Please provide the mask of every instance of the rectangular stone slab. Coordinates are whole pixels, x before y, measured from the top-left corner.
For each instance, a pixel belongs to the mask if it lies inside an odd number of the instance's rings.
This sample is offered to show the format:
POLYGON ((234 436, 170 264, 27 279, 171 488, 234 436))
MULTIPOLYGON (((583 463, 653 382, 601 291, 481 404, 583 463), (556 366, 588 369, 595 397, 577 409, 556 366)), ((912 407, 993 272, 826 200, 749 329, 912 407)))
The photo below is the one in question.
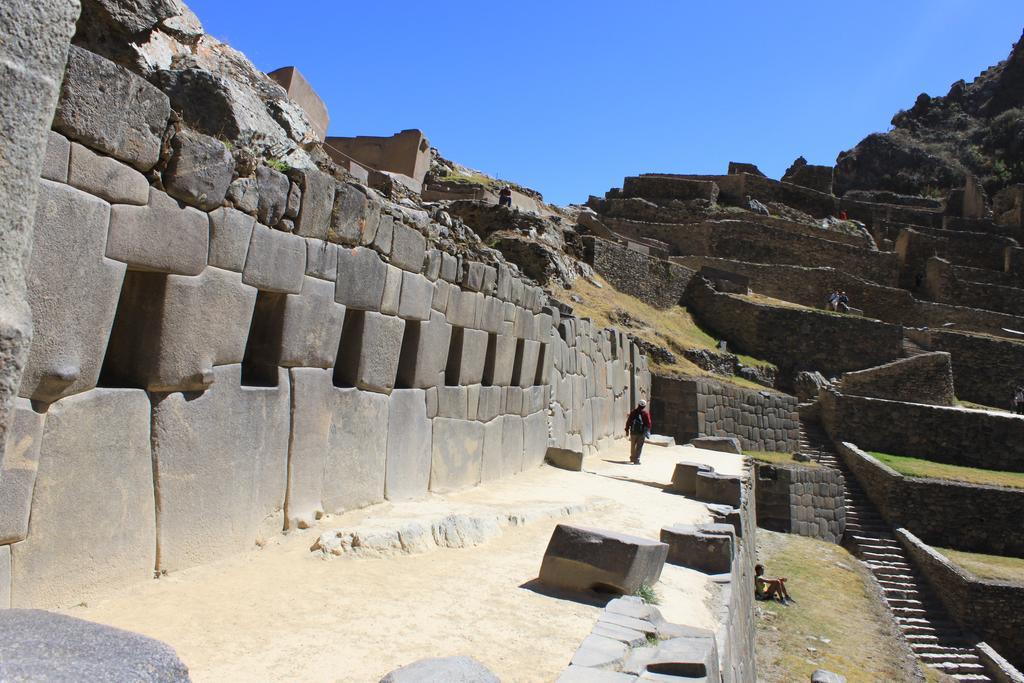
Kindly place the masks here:
POLYGON ((27 275, 27 299, 33 315, 33 336, 19 392, 21 396, 45 402, 88 390, 96 386, 114 319, 126 266, 104 256, 110 208, 106 202, 64 185, 40 180, 32 248, 27 275))
POLYGON ((57 608, 75 605, 88 595, 152 579, 156 553, 155 510, 153 483, 153 463, 150 452, 150 401, 144 391, 131 389, 96 389, 57 401, 49 408, 40 447, 39 469, 34 488, 29 535, 25 540, 12 546, 12 605, 18 607, 57 608))
POLYGON ((23 540, 28 532, 33 490, 36 480, 45 413, 35 411, 29 399, 17 398, 14 403, 11 423, 8 430, 6 447, 2 454, 3 461, 0 470, 0 545, 23 540))
POLYGON ((722 574, 731 572, 733 553, 733 533, 711 532, 693 525, 684 525, 679 524, 661 528, 660 540, 669 545, 667 562, 711 574, 722 574))
POLYGON ((187 275, 198 275, 207 264, 209 245, 209 216, 194 208, 180 205, 178 201, 154 188, 150 188, 148 205, 142 206, 116 205, 112 206, 106 253, 109 258, 126 263, 133 269, 187 275))
POLYGON ((157 469, 159 569, 174 571, 201 564, 255 547, 256 542, 281 531, 286 487, 290 410, 290 390, 287 370, 279 370, 277 387, 252 387, 240 385, 241 365, 215 367, 213 387, 196 396, 177 392, 153 397, 153 460, 157 469))
POLYGON ((626 595, 635 594, 642 585, 654 585, 659 579, 669 548, 667 544, 645 538, 604 530, 561 524, 557 524, 544 555, 539 577, 542 582, 553 587, 577 591, 610 590, 626 595))
POLYGON ((301 237, 270 228, 258 223, 254 226, 242 274, 244 283, 263 291, 286 293, 297 293, 301 290, 306 262, 306 243, 301 237))
POLYGON ((290 294, 284 297, 281 325, 281 341, 278 364, 284 367, 308 367, 327 368, 335 366, 346 310, 344 306, 334 301, 334 287, 333 283, 304 275, 301 291, 297 294, 290 294))
POLYGON ((432 449, 432 422, 427 418, 425 392, 421 389, 395 389, 391 394, 389 401, 390 419, 387 432, 387 449, 385 487, 385 497, 391 501, 413 500, 426 497, 431 477, 432 449))
POLYGON ((430 478, 430 490, 434 492, 447 492, 474 486, 480 484, 484 435, 483 425, 477 422, 439 418, 433 420, 432 460, 430 478))
POLYGON ((406 321, 399 318, 371 312, 348 311, 343 329, 335 375, 337 384, 388 394, 394 388, 402 349, 406 321))
POLYGON ((352 388, 335 389, 332 393, 332 428, 328 439, 325 460, 323 494, 323 507, 326 512, 334 514, 384 501, 387 445, 384 435, 389 433, 391 421, 390 417, 389 396, 352 388))

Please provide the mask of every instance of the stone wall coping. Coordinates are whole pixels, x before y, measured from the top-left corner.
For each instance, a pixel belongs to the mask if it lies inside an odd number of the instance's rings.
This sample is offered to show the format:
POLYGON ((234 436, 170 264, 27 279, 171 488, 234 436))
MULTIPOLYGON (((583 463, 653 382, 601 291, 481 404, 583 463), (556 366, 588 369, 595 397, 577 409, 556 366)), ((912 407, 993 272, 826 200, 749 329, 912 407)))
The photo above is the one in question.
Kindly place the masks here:
POLYGON ((1024 592, 1024 581, 1018 582, 983 578, 960 566, 929 545, 905 528, 898 528, 895 533, 900 541, 905 545, 913 546, 926 555, 932 560, 943 567, 945 571, 955 576, 957 580, 966 584, 974 584, 1015 588, 1019 588, 1024 592))
POLYGON ((990 646, 987 642, 978 642, 976 646, 979 656, 986 668, 988 675, 994 678, 997 683, 1024 683, 1024 675, 990 646))
POLYGON ((970 490, 985 491, 992 490, 1018 492, 1024 497, 1024 489, 990 484, 980 484, 930 477, 918 477, 905 475, 895 470, 868 453, 862 450, 852 443, 848 442, 841 442, 841 446, 849 450, 854 456, 863 460, 893 479, 907 480, 949 487, 956 487, 970 490))

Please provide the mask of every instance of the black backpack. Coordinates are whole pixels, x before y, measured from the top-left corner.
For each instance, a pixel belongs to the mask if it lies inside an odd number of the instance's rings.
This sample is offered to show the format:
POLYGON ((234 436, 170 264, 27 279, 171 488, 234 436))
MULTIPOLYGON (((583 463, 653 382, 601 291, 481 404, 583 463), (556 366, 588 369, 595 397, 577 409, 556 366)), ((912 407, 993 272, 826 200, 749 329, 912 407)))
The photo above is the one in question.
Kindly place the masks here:
POLYGON ((645 432, 645 426, 642 414, 642 411, 638 410, 631 421, 630 428, 630 434, 640 434, 645 432))

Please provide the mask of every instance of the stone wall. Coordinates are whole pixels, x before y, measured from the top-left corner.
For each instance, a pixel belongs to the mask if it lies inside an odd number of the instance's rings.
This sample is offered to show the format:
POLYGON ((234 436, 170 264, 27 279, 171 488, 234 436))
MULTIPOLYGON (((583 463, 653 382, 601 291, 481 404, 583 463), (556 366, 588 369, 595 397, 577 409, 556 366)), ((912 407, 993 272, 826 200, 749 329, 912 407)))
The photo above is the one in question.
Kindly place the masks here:
POLYGON ((906 529, 897 529, 897 537, 954 620, 966 631, 984 639, 988 644, 1015 667, 1024 667, 1024 584, 1011 582, 982 579, 955 564, 906 529))
POLYGON ((953 322, 957 328, 1002 336, 1007 335, 1004 328, 1024 329, 1024 318, 997 312, 918 300, 907 290, 877 284, 835 268, 756 263, 702 256, 672 257, 672 261, 696 270, 708 266, 742 275, 748 278, 751 289, 758 293, 807 306, 823 308, 827 294, 836 289, 846 291, 855 307, 862 310, 865 316, 896 324, 919 326, 939 327, 953 322))
POLYGON ((328 153, 339 153, 375 170, 397 173, 412 178, 418 183, 423 183, 430 166, 430 145, 420 130, 408 129, 388 137, 368 136, 346 137, 330 137, 326 139, 328 153))
POLYGON ((652 377, 651 398, 651 410, 656 432, 675 437, 677 442, 683 443, 700 436, 734 436, 739 438, 743 448, 749 450, 792 452, 799 448, 797 401, 794 397, 767 391, 756 391, 706 378, 686 377, 669 377, 656 375, 652 377))
POLYGON ((657 308, 669 308, 679 304, 694 271, 686 267, 653 257, 629 246, 590 236, 584 238, 584 260, 619 291, 635 297, 657 308))
POLYGON ((816 370, 831 375, 881 364, 900 357, 902 353, 902 330, 900 326, 857 316, 827 313, 823 311, 761 304, 737 295, 715 292, 703 278, 693 278, 686 294, 685 303, 704 329, 727 341, 735 351, 770 361, 778 366, 783 379, 800 370, 816 370))
POLYGON ((1024 342, 964 333, 946 329, 914 330, 907 329, 905 333, 909 339, 928 350, 946 352, 951 355, 954 384, 957 397, 984 405, 1008 409, 1012 408, 1012 399, 1015 387, 1024 379, 1024 342))
POLYGON ((774 531, 798 534, 836 543, 841 541, 845 528, 844 484, 841 473, 837 470, 818 467, 786 466, 755 463, 757 503, 757 522, 760 527, 774 531))
POLYGON ((752 587, 754 577, 753 570, 756 563, 756 484, 749 464, 742 479, 741 501, 738 511, 740 527, 736 540, 736 549, 728 582, 719 582, 720 596, 715 605, 717 617, 720 625, 716 635, 720 660, 719 668, 723 683, 754 683, 757 679, 755 649, 756 628, 752 587))
POLYGON ((854 372, 843 373, 842 379, 842 391, 848 394, 902 401, 950 406, 955 405, 953 377, 949 353, 934 352, 901 359, 876 367, 854 372))
POLYGON ((785 264, 803 266, 825 266, 858 273, 866 279, 885 285, 895 286, 898 282, 899 264, 896 253, 876 251, 829 239, 832 234, 816 229, 814 235, 805 234, 788 229, 739 220, 706 221, 702 223, 681 225, 677 224, 649 223, 606 217, 602 220, 610 229, 627 238, 644 237, 656 239, 671 245, 676 255, 708 256, 749 262, 785 264))
MULTIPOLYGON (((963 306, 972 306, 994 310, 1017 316, 1024 315, 1024 288, 986 282, 977 282, 963 279, 949 262, 934 256, 926 261, 925 291, 928 297, 938 302, 963 306)), ((1000 275, 1006 275, 1000 271, 988 271, 1000 275)), ((972 267, 973 272, 986 272, 972 267)))
POLYGON ((850 442, 837 442, 838 452, 882 516, 890 525, 905 527, 932 544, 967 551, 1024 557, 1024 540, 1018 532, 1024 509, 1024 490, 969 484, 947 480, 907 477, 897 472, 850 442))
POLYGON ((900 402, 842 394, 833 390, 824 390, 819 395, 822 423, 833 440, 851 441, 868 450, 913 457, 956 465, 986 469, 1024 472, 1024 416, 961 408, 900 402))
POLYGON ((306 526, 323 514, 465 488, 540 465, 549 446, 587 452, 610 444, 635 401, 650 394, 646 359, 624 335, 560 313, 537 287, 500 260, 485 263, 431 247, 425 212, 401 210, 366 188, 312 167, 280 171, 262 164, 240 176, 231 152, 217 139, 171 124, 169 97, 149 83, 98 55, 73 47, 42 171, 27 286, 35 326, 0 478, 0 545, 11 563, 0 590, 15 607, 63 607, 86 596, 243 551, 282 529, 306 526))

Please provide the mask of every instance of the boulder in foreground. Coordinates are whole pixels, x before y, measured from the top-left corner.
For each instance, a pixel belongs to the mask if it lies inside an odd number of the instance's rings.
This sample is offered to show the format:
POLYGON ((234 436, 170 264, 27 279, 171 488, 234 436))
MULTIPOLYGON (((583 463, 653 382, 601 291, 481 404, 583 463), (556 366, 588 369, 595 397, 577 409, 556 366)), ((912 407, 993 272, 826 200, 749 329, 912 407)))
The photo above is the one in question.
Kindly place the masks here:
POLYGON ((379 683, 500 683, 498 678, 478 661, 468 656, 452 656, 450 657, 423 659, 390 672, 381 679, 379 683))
POLYGON ((612 591, 627 595, 635 594, 643 584, 652 585, 658 581, 668 553, 668 545, 654 540, 603 530, 560 524, 555 528, 544 556, 539 577, 545 585, 575 591, 598 590, 612 591))

